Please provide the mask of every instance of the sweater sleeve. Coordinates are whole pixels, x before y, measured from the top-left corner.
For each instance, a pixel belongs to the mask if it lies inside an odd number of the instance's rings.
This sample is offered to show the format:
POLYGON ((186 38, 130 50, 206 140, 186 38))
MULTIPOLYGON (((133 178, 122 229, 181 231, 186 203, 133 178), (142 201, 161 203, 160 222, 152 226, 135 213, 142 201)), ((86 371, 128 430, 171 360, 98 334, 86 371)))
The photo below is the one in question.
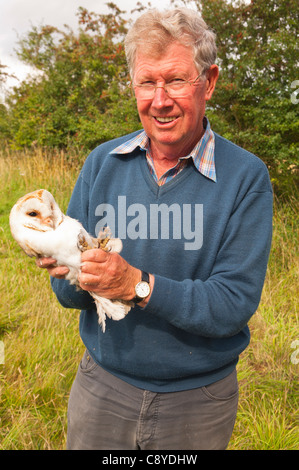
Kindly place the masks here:
POLYGON ((217 338, 234 336, 245 327, 248 321, 258 307, 264 282, 271 242, 272 230, 272 191, 255 191, 248 193, 231 215, 228 221, 219 251, 209 278, 204 281, 187 279, 180 282, 156 275, 154 288, 149 302, 143 311, 162 317, 173 325, 181 329, 204 337, 217 338))
MULTIPOLYGON (((79 289, 72 285, 66 280, 51 277, 51 282, 52 288, 58 300, 63 307, 84 310, 94 307, 94 301, 88 292, 79 289)), ((77 181, 68 207, 67 214, 68 215, 80 221, 84 227, 88 230, 88 217, 89 195, 89 188, 83 177, 83 169, 77 181)))

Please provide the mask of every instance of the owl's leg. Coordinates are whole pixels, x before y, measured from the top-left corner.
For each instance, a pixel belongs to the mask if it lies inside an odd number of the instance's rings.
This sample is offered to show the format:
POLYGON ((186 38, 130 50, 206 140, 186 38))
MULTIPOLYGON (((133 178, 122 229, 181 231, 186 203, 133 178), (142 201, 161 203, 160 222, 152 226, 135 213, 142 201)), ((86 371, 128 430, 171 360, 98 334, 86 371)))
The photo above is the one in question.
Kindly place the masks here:
POLYGON ((104 227, 103 231, 100 232, 97 239, 98 247, 105 251, 110 251, 109 247, 107 245, 109 241, 111 238, 111 231, 109 227, 104 227))
POLYGON ((80 232, 78 236, 78 240, 77 245, 80 251, 83 252, 88 250, 91 249, 95 248, 94 246, 90 246, 87 240, 86 239, 85 234, 82 232, 80 232))
POLYGON ((78 248, 83 252, 90 249, 99 248, 107 252, 117 252, 119 253, 122 249, 122 240, 118 239, 111 238, 111 231, 109 227, 105 227, 99 234, 97 239, 89 236, 87 241, 86 235, 83 231, 79 233, 78 238, 78 248))
POLYGON ((107 247, 107 245, 110 239, 111 233, 110 229, 107 227, 105 227, 104 231, 100 232, 98 238, 89 237, 88 236, 89 240, 86 239, 86 235, 83 231, 79 233, 78 238, 78 248, 83 252, 92 249, 96 248, 100 248, 104 250, 105 251, 110 251, 109 247, 107 247))
POLYGON ((122 242, 120 239, 116 238, 111 238, 112 233, 109 227, 106 227, 99 233, 98 238, 98 247, 108 252, 115 252, 120 253, 122 249, 122 242))

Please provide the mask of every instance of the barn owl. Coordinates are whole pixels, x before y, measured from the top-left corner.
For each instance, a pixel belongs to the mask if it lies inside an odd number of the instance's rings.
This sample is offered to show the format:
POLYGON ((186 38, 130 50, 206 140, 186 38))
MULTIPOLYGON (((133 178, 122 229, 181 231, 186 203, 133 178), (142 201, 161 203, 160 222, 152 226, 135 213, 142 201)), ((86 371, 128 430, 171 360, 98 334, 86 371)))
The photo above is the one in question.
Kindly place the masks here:
MULTIPOLYGON (((110 231, 107 227, 100 233, 98 238, 91 237, 83 227, 79 221, 63 214, 51 193, 44 189, 39 189, 20 198, 12 208, 10 214, 10 226, 13 237, 29 257, 51 257, 57 260, 57 265, 69 267, 69 273, 64 277, 78 288, 78 276, 80 272, 81 260, 81 252, 94 248, 101 248, 107 251, 121 252, 122 246, 121 239, 112 239, 110 231)), ((106 326, 106 315, 114 320, 122 320, 130 310, 133 304, 122 300, 111 300, 101 297, 94 292, 90 292, 96 304, 99 322, 104 333, 106 326)))

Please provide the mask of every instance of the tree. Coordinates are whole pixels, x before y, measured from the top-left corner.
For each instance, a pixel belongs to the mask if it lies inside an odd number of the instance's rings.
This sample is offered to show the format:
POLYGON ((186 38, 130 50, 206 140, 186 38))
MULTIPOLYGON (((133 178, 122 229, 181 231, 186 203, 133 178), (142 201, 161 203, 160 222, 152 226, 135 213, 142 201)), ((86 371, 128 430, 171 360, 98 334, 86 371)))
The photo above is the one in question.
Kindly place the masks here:
MULTIPOLYGON (((212 101, 209 103, 208 112, 213 129, 229 139, 251 151, 263 159, 269 168, 273 184, 277 192, 288 192, 293 183, 298 182, 298 147, 299 125, 298 106, 291 98, 293 82, 298 78, 298 39, 299 9, 297 0, 251 0, 250 2, 242 0, 233 1, 217 0, 196 0, 195 3, 208 25, 214 29, 217 35, 218 61, 220 68, 220 75, 212 101)), ((187 0, 183 2, 186 6, 191 2, 187 0)))
MULTIPOLYGON (((9 131, 8 118, 8 111, 3 101, 2 96, 0 99, 0 136, 2 135, 4 136, 8 135, 9 131)), ((16 78, 14 75, 7 72, 4 70, 8 67, 0 63, 0 91, 2 91, 3 86, 8 78, 16 78)))
POLYGON ((299 125, 298 108, 291 99, 292 85, 298 77, 298 31, 299 9, 297 0, 270 0, 266 3, 262 0, 237 0, 233 1, 223 0, 182 0, 184 6, 195 5, 207 23, 217 33, 218 60, 220 75, 213 98, 208 107, 207 112, 214 130, 222 135, 254 153, 264 160, 270 171, 272 182, 277 193, 288 192, 294 183, 298 183, 298 145, 299 125))
POLYGON ((79 8, 79 30, 77 34, 68 27, 63 31, 51 26, 34 27, 19 43, 18 56, 26 63, 36 68, 40 74, 16 87, 8 100, 10 112, 11 140, 15 146, 30 146, 33 142, 39 145, 64 146, 75 143, 91 148, 107 139, 135 130, 139 125, 138 117, 133 98, 129 91, 125 56, 122 43, 126 28, 126 21, 121 17, 122 12, 113 4, 108 4, 113 12, 106 15, 90 13, 85 8, 79 8))

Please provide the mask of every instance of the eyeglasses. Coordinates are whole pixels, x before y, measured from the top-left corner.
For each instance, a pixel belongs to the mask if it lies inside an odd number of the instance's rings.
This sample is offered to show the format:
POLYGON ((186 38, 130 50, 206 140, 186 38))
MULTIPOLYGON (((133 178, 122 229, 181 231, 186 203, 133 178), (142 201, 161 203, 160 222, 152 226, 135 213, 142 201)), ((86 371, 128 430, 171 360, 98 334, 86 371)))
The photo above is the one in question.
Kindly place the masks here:
POLYGON ((193 81, 177 79, 171 81, 163 85, 158 85, 152 82, 147 82, 139 84, 134 84, 133 87, 136 91, 136 97, 141 100, 149 100, 153 99, 157 88, 163 88, 164 90, 170 98, 183 98, 188 96, 192 85, 196 85, 197 80, 201 77, 202 74, 199 74, 193 81))

